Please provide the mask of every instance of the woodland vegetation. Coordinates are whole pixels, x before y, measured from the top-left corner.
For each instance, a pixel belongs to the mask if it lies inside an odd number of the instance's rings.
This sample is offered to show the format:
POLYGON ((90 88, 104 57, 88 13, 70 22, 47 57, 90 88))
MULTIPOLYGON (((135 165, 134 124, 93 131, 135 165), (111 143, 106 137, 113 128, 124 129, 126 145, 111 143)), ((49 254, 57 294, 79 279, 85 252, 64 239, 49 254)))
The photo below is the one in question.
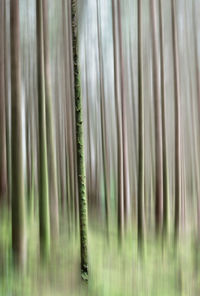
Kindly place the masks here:
POLYGON ((200 6, 200 0, 57 0, 0 0, 0 295, 26 296, 31 295, 103 295, 107 296, 152 295, 200 295, 200 108, 200 6))

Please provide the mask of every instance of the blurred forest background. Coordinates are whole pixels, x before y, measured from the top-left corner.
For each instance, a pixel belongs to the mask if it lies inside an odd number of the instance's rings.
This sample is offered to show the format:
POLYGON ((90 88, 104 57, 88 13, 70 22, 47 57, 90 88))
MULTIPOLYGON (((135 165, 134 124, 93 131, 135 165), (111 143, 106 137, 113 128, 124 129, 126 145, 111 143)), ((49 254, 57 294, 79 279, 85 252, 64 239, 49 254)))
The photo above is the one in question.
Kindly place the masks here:
POLYGON ((200 295, 200 98, 200 0, 194 0, 42 0, 0 0, 0 295, 42 295, 103 295, 107 296, 152 295, 200 295))

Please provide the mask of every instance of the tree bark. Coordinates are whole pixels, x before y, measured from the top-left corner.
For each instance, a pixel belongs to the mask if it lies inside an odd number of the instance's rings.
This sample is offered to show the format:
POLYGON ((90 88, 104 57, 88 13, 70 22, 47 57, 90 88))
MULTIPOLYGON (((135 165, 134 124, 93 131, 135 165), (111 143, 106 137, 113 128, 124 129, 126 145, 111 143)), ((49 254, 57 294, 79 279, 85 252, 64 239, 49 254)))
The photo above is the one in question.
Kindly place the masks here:
POLYGON ((79 207, 80 229, 80 236, 81 258, 81 274, 83 279, 88 279, 88 221, 87 206, 86 185, 85 168, 85 164, 83 136, 83 130, 82 107, 82 102, 80 82, 80 67, 79 62, 78 39, 78 0, 71 0, 72 29, 73 58, 74 80, 75 107, 76 125, 76 131, 77 165, 78 182, 79 198, 79 207))

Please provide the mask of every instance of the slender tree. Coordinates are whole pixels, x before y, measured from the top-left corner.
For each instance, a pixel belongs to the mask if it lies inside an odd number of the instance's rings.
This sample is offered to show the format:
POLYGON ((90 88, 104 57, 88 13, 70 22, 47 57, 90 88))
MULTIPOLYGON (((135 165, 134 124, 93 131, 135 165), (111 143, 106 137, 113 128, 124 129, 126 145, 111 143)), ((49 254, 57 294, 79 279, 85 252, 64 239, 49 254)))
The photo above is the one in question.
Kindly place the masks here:
POLYGON ((102 147, 103 169, 104 190, 105 202, 105 213, 106 225, 107 235, 108 237, 109 219, 109 181, 108 166, 107 139, 106 118, 105 96, 104 75, 103 51, 102 48, 102 38, 101 34, 99 4, 99 0, 97 0, 97 21, 98 43, 99 64, 100 86, 100 103, 101 125, 101 139, 102 147))
POLYGON ((82 107, 82 103, 80 81, 80 69, 79 62, 78 39, 78 0, 71 0, 72 29, 73 58, 74 82, 75 105, 76 111, 75 110, 76 120, 76 129, 77 167, 78 180, 79 200, 79 207, 80 229, 80 237, 81 259, 81 272, 82 278, 87 280, 88 276, 88 228, 87 205, 86 188, 85 165, 83 135, 83 130, 82 107))
POLYGON ((139 135, 138 144, 138 154, 139 152, 138 159, 138 242, 141 243, 143 239, 144 235, 144 105, 143 98, 142 75, 142 21, 141 17, 142 11, 142 1, 138 0, 138 55, 138 137, 139 135))
POLYGON ((160 65, 161 69, 160 70, 161 89, 161 93, 162 115, 162 146, 163 168, 163 234, 167 234, 168 230, 168 223, 169 225, 168 218, 168 209, 169 205, 168 194, 168 176, 167 155, 167 147, 166 126, 166 122, 165 93, 165 79, 164 58, 164 44, 163 27, 162 6, 162 0, 159 0, 159 18, 160 40, 160 65))
POLYGON ((46 108, 45 91, 44 68, 44 57, 43 32, 43 27, 42 4, 42 0, 36 0, 36 14, 37 36, 37 66, 38 100, 39 128, 39 205, 40 243, 41 254, 43 258, 47 258, 49 254, 50 248, 50 233, 49 210, 49 202, 48 181, 47 158, 46 128, 46 108))
POLYGON ((117 192, 118 196, 118 240, 120 244, 121 242, 123 237, 124 229, 124 202, 123 197, 124 199, 123 193, 124 189, 123 174, 123 166, 122 133, 122 129, 121 118, 119 100, 120 96, 117 83, 118 83, 119 75, 118 60, 117 39, 117 20, 116 16, 117 12, 116 1, 112 0, 112 6, 113 38, 113 42, 114 64, 114 85, 115 107, 116 112, 117 132, 117 164, 118 168, 117 179, 118 188, 117 192))
POLYGON ((7 188, 7 171, 6 150, 6 118, 5 114, 6 110, 5 105, 5 65, 4 67, 5 59, 4 49, 5 33, 6 35, 5 28, 5 23, 4 18, 6 18, 5 13, 4 5, 6 5, 5 1, 3 0, 2 0, 0 4, 0 202, 1 202, 5 199, 7 188))
POLYGON ((157 234, 161 232, 162 224, 162 214, 163 192, 163 182, 162 149, 162 133, 161 110, 161 103, 159 83, 159 76, 158 59, 159 55, 158 44, 158 40, 156 34, 156 21, 155 0, 151 1, 151 9, 152 29, 152 33, 153 55, 153 85, 154 105, 155 127, 155 144, 156 166, 155 175, 156 173, 155 180, 156 184, 155 185, 155 225, 157 234))
POLYGON ((179 64, 178 49, 177 28, 176 19, 175 0, 171 0, 172 25, 172 42, 173 50, 174 72, 174 89, 175 111, 175 226, 174 224, 175 230, 175 239, 177 239, 178 238, 180 222, 180 210, 181 188, 181 169, 180 140, 180 91, 179 64))
POLYGON ((47 148, 49 168, 49 188, 50 210, 50 222, 52 237, 58 237, 59 231, 59 224, 58 201, 58 196, 57 173, 57 167, 55 145, 55 133, 53 121, 54 123, 55 121, 53 117, 52 102, 52 98, 50 70, 49 44, 48 19, 48 0, 42 0, 43 6, 42 5, 43 10, 43 28, 44 50, 44 59, 45 91, 46 107, 47 129, 47 136, 48 148, 47 148))
MULTIPOLYGON (((198 116, 199 126, 200 124, 200 78, 199 63, 198 48, 197 35, 198 37, 197 30, 197 24, 196 9, 195 0, 193 0, 192 3, 192 14, 193 24, 192 22, 194 37, 194 54, 195 64, 196 84, 197 102, 199 117, 198 116)), ((199 239, 200 237, 200 200, 198 197, 197 199, 197 229, 199 239)), ((197 196, 199 196, 200 190, 200 178, 199 169, 197 165, 196 167, 197 189, 197 196)), ((196 135, 195 137, 195 144, 194 148, 195 148, 196 159, 198 159, 197 142, 196 135)), ((187 43, 187 48, 189 54, 189 40, 187 43)), ((192 80, 190 77, 190 85, 192 89, 192 80)), ((192 116, 194 123, 194 113, 192 116)), ((193 132, 194 134, 194 129, 193 132)))
POLYGON ((19 10, 19 0, 10 0, 10 28, 11 60, 11 105, 12 127, 12 245, 14 260, 17 266, 24 267, 25 263, 26 255, 26 241, 25 218, 25 207, 24 184, 23 163, 22 140, 22 108, 21 95, 20 72, 20 33, 19 10))
POLYGON ((121 5, 119 0, 118 1, 117 6, 118 14, 118 18, 119 46, 119 53, 120 75, 120 85, 121 107, 121 111, 122 133, 122 142, 123 148, 122 146, 123 162, 123 192, 124 214, 124 218, 125 226, 127 223, 129 209, 128 192, 128 152, 127 131, 127 127, 126 116, 127 112, 125 91, 124 74, 124 64, 123 49, 122 30, 121 9, 121 5))

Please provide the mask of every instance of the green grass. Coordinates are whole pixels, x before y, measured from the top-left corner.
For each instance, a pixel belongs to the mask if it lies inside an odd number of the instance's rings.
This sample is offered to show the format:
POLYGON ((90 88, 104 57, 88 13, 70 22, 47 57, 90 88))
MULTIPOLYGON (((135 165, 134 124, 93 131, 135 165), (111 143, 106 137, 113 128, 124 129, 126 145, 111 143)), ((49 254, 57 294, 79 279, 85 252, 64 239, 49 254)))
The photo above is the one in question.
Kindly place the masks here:
POLYGON ((168 240, 163 246, 161 242, 156 241, 154 236, 148 237, 145 243, 143 255, 137 250, 137 242, 134 229, 128 232, 120 250, 117 243, 117 234, 114 227, 111 227, 109 243, 106 240, 106 234, 101 227, 94 226, 89 232, 89 279, 88 283, 81 280, 79 267, 80 263, 79 258, 79 239, 78 235, 69 235, 67 229, 66 225, 62 223, 61 235, 59 244, 55 243, 50 260, 45 266, 40 262, 38 250, 39 249, 38 238, 38 226, 32 222, 29 226, 28 247, 28 259, 26 272, 22 274, 13 270, 12 266, 10 232, 10 216, 5 210, 1 216, 0 233, 1 266, 0 295, 7 296, 30 296, 34 295, 47 296, 68 295, 73 296, 80 295, 103 296, 131 296, 136 295, 140 296, 155 295, 163 296, 184 295, 200 295, 200 279, 199 274, 200 262, 197 245, 192 238, 181 238, 175 253, 173 241, 168 240))

